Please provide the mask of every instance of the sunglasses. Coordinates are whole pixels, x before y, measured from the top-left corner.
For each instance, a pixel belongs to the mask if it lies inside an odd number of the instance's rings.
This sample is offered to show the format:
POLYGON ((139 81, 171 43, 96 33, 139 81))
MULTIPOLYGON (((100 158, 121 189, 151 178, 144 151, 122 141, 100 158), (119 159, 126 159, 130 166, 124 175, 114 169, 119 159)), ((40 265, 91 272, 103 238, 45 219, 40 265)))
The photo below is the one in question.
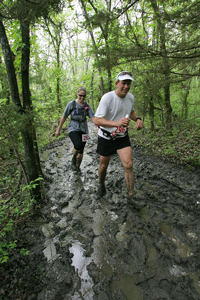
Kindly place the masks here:
POLYGON ((123 71, 119 73, 118 76, 128 75, 132 77, 132 74, 131 73, 126 71, 123 71))
POLYGON ((80 97, 84 97, 85 99, 86 95, 80 94, 79 94, 77 95, 80 97))

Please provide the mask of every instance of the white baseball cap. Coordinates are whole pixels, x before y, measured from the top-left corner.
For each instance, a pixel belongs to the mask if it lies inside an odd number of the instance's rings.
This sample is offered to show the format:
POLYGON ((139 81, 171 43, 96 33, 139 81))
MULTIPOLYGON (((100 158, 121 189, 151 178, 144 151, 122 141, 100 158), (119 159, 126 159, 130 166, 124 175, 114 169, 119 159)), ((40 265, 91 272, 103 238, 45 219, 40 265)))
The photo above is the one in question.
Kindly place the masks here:
POLYGON ((116 81, 121 80, 129 80, 134 81, 133 77, 132 79, 132 74, 130 72, 126 71, 123 71, 119 73, 116 78, 116 81))

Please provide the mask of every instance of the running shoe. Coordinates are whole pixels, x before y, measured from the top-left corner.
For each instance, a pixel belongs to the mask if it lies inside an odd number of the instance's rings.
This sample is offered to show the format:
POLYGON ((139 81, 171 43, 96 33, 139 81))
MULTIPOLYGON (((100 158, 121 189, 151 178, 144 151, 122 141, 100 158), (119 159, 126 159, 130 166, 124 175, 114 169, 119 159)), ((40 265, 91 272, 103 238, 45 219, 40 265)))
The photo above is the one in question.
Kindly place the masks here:
POLYGON ((99 199, 103 197, 106 193, 106 190, 105 185, 99 185, 97 192, 97 199, 99 199))
POLYGON ((132 195, 130 196, 128 196, 127 199, 127 204, 134 207, 134 208, 139 209, 144 208, 142 207, 146 206, 146 203, 144 201, 140 200, 138 201, 134 200, 134 196, 132 195))

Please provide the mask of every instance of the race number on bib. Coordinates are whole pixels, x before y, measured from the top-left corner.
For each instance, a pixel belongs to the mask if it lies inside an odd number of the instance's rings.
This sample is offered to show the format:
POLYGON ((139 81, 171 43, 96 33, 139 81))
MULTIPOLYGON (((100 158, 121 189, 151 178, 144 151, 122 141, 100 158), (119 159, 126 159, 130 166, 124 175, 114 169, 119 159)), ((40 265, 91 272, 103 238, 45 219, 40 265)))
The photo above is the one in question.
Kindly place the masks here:
POLYGON ((110 134, 114 137, 115 136, 124 136, 126 133, 127 129, 121 126, 120 127, 116 127, 116 129, 110 134))
POLYGON ((86 142, 89 138, 89 135, 87 134, 82 134, 82 142, 86 142))

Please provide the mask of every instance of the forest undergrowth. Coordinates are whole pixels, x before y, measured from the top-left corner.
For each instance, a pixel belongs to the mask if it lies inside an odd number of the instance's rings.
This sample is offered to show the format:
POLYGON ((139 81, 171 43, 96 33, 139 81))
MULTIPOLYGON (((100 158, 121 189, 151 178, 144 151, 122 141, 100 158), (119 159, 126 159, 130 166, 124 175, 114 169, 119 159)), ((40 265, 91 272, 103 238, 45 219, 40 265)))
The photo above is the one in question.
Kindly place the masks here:
POLYGON ((131 130, 130 136, 132 136, 134 140, 134 144, 137 146, 141 146, 145 152, 150 153, 157 156, 161 157, 177 164, 184 164, 190 167, 200 167, 200 125, 196 123, 188 123, 180 122, 176 123, 171 133, 167 132, 164 128, 158 128, 152 131, 147 128, 135 133, 135 130, 131 130))

